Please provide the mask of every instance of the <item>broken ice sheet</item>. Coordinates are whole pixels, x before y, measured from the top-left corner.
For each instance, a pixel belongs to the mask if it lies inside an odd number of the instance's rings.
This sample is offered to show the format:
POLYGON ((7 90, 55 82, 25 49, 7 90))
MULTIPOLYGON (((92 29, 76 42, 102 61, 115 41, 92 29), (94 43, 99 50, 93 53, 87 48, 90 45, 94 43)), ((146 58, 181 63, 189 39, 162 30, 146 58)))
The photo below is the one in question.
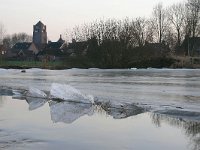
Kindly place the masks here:
POLYGON ((30 97, 39 98, 45 98, 43 99, 47 98, 47 94, 44 92, 38 89, 31 87, 30 87, 26 94, 26 97, 30 97))
POLYGON ((96 104, 102 107, 102 109, 104 109, 108 115, 112 116, 115 119, 121 119, 128 118, 128 117, 137 115, 145 112, 145 109, 141 107, 139 107, 133 104, 125 103, 121 103, 106 101, 108 102, 103 101, 95 102, 98 103, 96 104))
POLYGON ((29 105, 29 110, 34 110, 38 108, 43 106, 48 100, 47 95, 46 93, 38 89, 31 87, 26 93, 26 98, 25 98, 27 102, 29 105))
POLYGON ((54 99, 58 99, 63 100, 76 102, 89 103, 93 103, 93 97, 91 96, 87 96, 81 93, 80 91, 69 85, 53 83, 51 89, 50 94, 50 98, 54 99))

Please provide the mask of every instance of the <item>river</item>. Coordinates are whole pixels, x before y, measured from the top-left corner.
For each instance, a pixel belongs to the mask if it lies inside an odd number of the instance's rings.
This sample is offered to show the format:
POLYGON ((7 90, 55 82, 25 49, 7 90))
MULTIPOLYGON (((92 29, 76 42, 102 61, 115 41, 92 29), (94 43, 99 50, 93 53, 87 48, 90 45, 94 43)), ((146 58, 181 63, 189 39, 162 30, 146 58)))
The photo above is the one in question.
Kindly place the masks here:
POLYGON ((132 149, 139 150, 148 149, 152 150, 156 149, 169 150, 167 149, 186 150, 199 150, 200 146, 200 70, 182 69, 138 69, 108 70, 94 69, 45 70, 41 69, 29 69, 23 74, 21 70, 5 69, 0 69, 0 149, 7 149, 81 149, 114 149, 118 150, 125 149, 132 149), (28 99, 22 95, 31 88, 35 88, 48 93, 50 92, 54 83, 62 85, 68 85, 83 94, 93 98, 99 102, 104 103, 108 103, 115 107, 103 108, 99 106, 65 101, 58 101, 39 99, 28 99))

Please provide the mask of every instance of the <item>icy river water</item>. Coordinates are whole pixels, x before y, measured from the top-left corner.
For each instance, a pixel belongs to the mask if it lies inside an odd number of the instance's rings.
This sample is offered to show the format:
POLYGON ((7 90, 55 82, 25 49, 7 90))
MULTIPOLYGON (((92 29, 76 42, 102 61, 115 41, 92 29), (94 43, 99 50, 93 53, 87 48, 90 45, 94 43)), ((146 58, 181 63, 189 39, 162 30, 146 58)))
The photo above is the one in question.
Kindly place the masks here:
POLYGON ((84 69, 54 70, 28 69, 24 74, 20 70, 4 69, 0 69, 0 149, 5 150, 36 150, 53 150, 55 149, 64 150, 68 149, 73 150, 145 150, 200 150, 200 70, 192 70, 182 69, 178 70, 168 69, 142 69, 118 70, 84 69), (52 91, 54 95, 58 96, 58 100, 48 96, 46 98, 26 97, 31 88, 37 89, 44 92, 49 96, 52 91), (91 104, 87 103, 78 102, 75 100, 83 98, 95 101, 91 104), (71 101, 64 100, 67 96, 71 101))

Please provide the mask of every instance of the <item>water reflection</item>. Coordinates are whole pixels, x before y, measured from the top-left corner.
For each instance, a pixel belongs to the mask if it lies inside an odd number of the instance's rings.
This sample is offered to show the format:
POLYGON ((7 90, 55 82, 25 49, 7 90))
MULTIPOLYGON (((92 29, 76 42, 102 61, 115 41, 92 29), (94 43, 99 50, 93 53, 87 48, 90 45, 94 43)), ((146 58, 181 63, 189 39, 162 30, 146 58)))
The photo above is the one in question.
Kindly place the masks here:
POLYGON ((12 96, 13 94, 13 90, 12 89, 4 88, 0 88, 0 96, 12 96))
POLYGON ((3 150, 10 149, 22 149, 22 147, 23 145, 23 149, 25 147, 27 147, 28 150, 29 147, 28 146, 39 144, 44 144, 45 142, 41 140, 30 139, 26 138, 22 138, 15 135, 14 137, 12 134, 3 133, 2 136, 0 132, 0 138, 1 136, 0 143, 0 149, 5 149, 3 150))
MULTIPOLYGON (((143 113, 144 113, 144 109, 143 109, 132 104, 132 105, 126 104, 128 105, 120 105, 109 103, 111 102, 93 104, 89 104, 73 102, 61 101, 51 101, 53 100, 48 101, 44 99, 28 98, 26 100, 29 105, 29 110, 33 110, 43 106, 47 101, 48 103, 50 108, 51 120, 55 123, 61 122, 63 123, 70 124, 74 122, 80 118, 86 115, 90 116, 94 114, 96 112, 104 112, 115 119, 123 119, 143 113)), ((189 146, 191 150, 199 150, 200 148, 200 122, 191 121, 185 120, 162 114, 153 113, 149 113, 153 124, 154 124, 158 127, 162 127, 162 123, 166 123, 170 125, 170 126, 174 126, 179 128, 182 129, 185 134, 189 139, 190 143, 189 146)))
POLYGON ((33 110, 37 109, 43 106, 47 101, 46 99, 38 98, 26 97, 26 101, 29 105, 29 109, 30 111, 33 110))
MULTIPOLYGON (((124 124, 122 126, 130 123, 130 128, 123 128, 130 131, 137 130, 143 131, 146 128, 141 124, 138 126, 134 126, 134 123, 128 119, 136 118, 132 116, 144 113, 146 111, 132 104, 133 105, 127 104, 121 105, 108 102, 106 103, 87 104, 74 102, 48 100, 35 98, 30 99, 27 96, 26 101, 29 105, 29 110, 35 110, 42 107, 46 103, 45 107, 50 107, 50 113, 51 119, 54 123, 63 122, 61 123, 71 124, 79 119, 84 116, 89 116, 93 115, 97 113, 101 113, 106 116, 106 114, 113 117, 109 117, 112 121, 115 119, 123 119, 115 122, 117 129, 120 122, 124 124), (125 119, 129 117, 132 118, 125 119)), ((175 127, 180 129, 182 132, 181 137, 184 134, 189 140, 189 144, 187 149, 194 150, 199 150, 200 146, 200 122, 190 121, 177 118, 173 116, 162 115, 155 113, 146 113, 143 115, 139 115, 138 118, 142 116, 148 116, 142 123, 147 123, 148 131, 152 123, 157 127, 167 127, 164 125, 168 124, 175 127), (151 118, 148 125, 149 116, 151 118)), ((171 131, 171 128, 164 128, 166 133, 171 131)), ((1 144, 5 140, 0 139, 0 144, 0 145, 5 146, 6 143, 1 144)), ((22 141, 18 140, 17 143, 24 143, 22 142, 28 143, 28 141, 22 141)), ((43 111, 44 107, 38 111, 40 115, 43 111)), ((150 132, 144 132, 149 134, 153 134, 154 130, 150 132)), ((16 144, 10 141, 10 145, 16 144)), ((65 127, 73 127, 71 126, 64 126, 65 127)), ((1 138, 1 131, 0 136, 1 138)), ((46 112, 49 113, 49 111, 46 112)), ((87 133, 90 134, 92 133, 87 133)), ((178 140, 180 139, 175 139, 178 140)))
POLYGON ((79 103, 71 102, 63 102, 49 101, 50 112, 51 114, 51 118, 54 123, 61 122, 69 124, 73 123, 75 121, 81 117, 85 115, 93 115, 94 111, 94 108, 92 104, 79 103))
POLYGON ((167 123, 171 126, 175 126, 179 128, 183 129, 183 132, 184 130, 186 136, 189 137, 191 143, 190 144, 190 149, 195 150, 199 150, 200 148, 200 122, 191 121, 179 119, 180 118, 171 117, 166 115, 154 113, 151 113, 150 116, 152 120, 152 121, 157 127, 161 127, 161 125, 163 122, 167 123))
POLYGON ((79 102, 73 101, 65 101, 59 100, 53 99, 55 100, 49 100, 42 98, 26 97, 26 101, 29 105, 29 110, 31 111, 37 109, 41 107, 46 103, 48 102, 49 104, 50 109, 51 119, 54 123, 62 122, 67 124, 71 124, 72 123, 81 117, 86 115, 90 116, 94 114, 95 112, 99 113, 100 112, 104 112, 108 115, 113 117, 115 119, 123 119, 143 113, 144 113, 144 109, 137 106, 133 104, 116 104, 109 102, 97 102, 93 104, 79 102))
POLYGON ((97 102, 96 104, 102 108, 107 114, 111 116, 115 119, 123 119, 128 118, 128 117, 137 115, 145 112, 145 110, 144 109, 133 104, 129 104, 125 103, 125 104, 116 103, 112 103, 108 101, 109 102, 97 102))
MULTIPOLYGON (((144 109, 133 104, 124 103, 122 104, 118 103, 106 102, 97 101, 93 104, 83 103, 79 102, 65 101, 55 100, 57 99, 51 100, 43 98, 26 97, 26 101, 29 105, 29 110, 33 110, 37 109, 41 107, 46 103, 48 103, 49 104, 51 119, 54 123, 63 122, 61 123, 71 124, 82 117, 86 115, 90 116, 97 112, 104 112, 108 115, 113 117, 113 119, 123 119, 140 114, 146 112, 145 109, 144 109)), ((183 130, 184 134, 189 138, 190 142, 189 149, 195 150, 199 150, 200 148, 200 122, 184 119, 182 119, 180 115, 177 115, 177 112, 171 111, 171 113, 164 114, 153 113, 149 113, 153 124, 154 124, 158 127, 162 127, 162 122, 169 124, 170 126, 174 126, 183 130), (175 116, 171 114, 176 114, 176 116, 175 116)))

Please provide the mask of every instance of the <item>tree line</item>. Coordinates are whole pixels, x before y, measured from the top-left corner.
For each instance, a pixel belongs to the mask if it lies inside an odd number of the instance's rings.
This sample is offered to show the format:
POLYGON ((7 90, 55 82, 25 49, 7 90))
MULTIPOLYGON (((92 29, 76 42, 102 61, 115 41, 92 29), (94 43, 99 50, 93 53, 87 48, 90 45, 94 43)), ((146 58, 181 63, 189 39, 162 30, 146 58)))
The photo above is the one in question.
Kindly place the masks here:
POLYGON ((32 36, 27 34, 28 33, 23 32, 19 33, 15 33, 11 35, 7 35, 6 32, 5 26, 1 23, 0 24, 0 44, 4 45, 4 47, 8 49, 15 45, 18 42, 32 42, 32 36))
MULTIPOLYGON (((84 41, 88 42, 88 58, 97 65, 109 67, 125 67, 133 65, 135 61, 146 63, 152 62, 156 59, 160 60, 154 63, 162 63, 163 58, 166 58, 168 54, 158 53, 157 54, 149 52, 150 48, 144 47, 149 43, 154 43, 163 44, 170 48, 170 55, 175 55, 177 50, 179 49, 183 41, 187 38, 192 37, 194 38, 200 36, 200 0, 186 0, 188 1, 173 4, 165 8, 162 3, 158 3, 153 9, 151 17, 147 18, 143 17, 138 17, 133 19, 127 18, 122 20, 112 19, 102 19, 94 21, 94 22, 74 27, 71 33, 66 33, 72 38, 79 42, 84 41)), ((189 53, 185 54, 189 56, 189 53)))
POLYGON ((121 41, 125 43, 134 47, 139 46, 143 46, 146 42, 153 43, 151 42, 161 43, 164 41, 174 50, 179 46, 180 46, 183 41, 186 37, 198 37, 200 34, 200 0, 188 0, 185 2, 177 3, 172 5, 168 7, 163 7, 162 3, 157 4, 153 9, 151 17, 148 18, 140 17, 132 19, 127 18, 123 20, 110 19, 104 20, 97 20, 89 24, 84 24, 80 26, 75 27, 70 35, 73 38, 77 41, 85 41, 93 38, 97 38, 98 43, 102 43, 102 41, 107 40, 116 40, 121 41))
MULTIPOLYGON (((69 36, 77 41, 85 41, 93 38, 97 38, 99 44, 106 39, 122 41, 129 45, 135 47, 144 45, 146 41, 150 43, 155 42, 160 43, 164 41, 173 49, 180 45, 186 37, 198 37, 200 34, 200 0, 187 0, 186 2, 182 2, 174 4, 168 7, 163 7, 162 3, 157 4, 153 9, 151 17, 148 18, 140 17, 132 19, 127 18, 123 20, 109 19, 106 20, 102 19, 94 21, 94 22, 74 27, 72 33, 67 33, 69 36)), ((3 43, 3 39, 7 43, 11 43, 11 45, 17 41, 21 42, 26 41, 30 42, 33 38, 25 33, 21 33, 10 35, 6 35, 5 27, 0 22, 0 42, 3 43)))

